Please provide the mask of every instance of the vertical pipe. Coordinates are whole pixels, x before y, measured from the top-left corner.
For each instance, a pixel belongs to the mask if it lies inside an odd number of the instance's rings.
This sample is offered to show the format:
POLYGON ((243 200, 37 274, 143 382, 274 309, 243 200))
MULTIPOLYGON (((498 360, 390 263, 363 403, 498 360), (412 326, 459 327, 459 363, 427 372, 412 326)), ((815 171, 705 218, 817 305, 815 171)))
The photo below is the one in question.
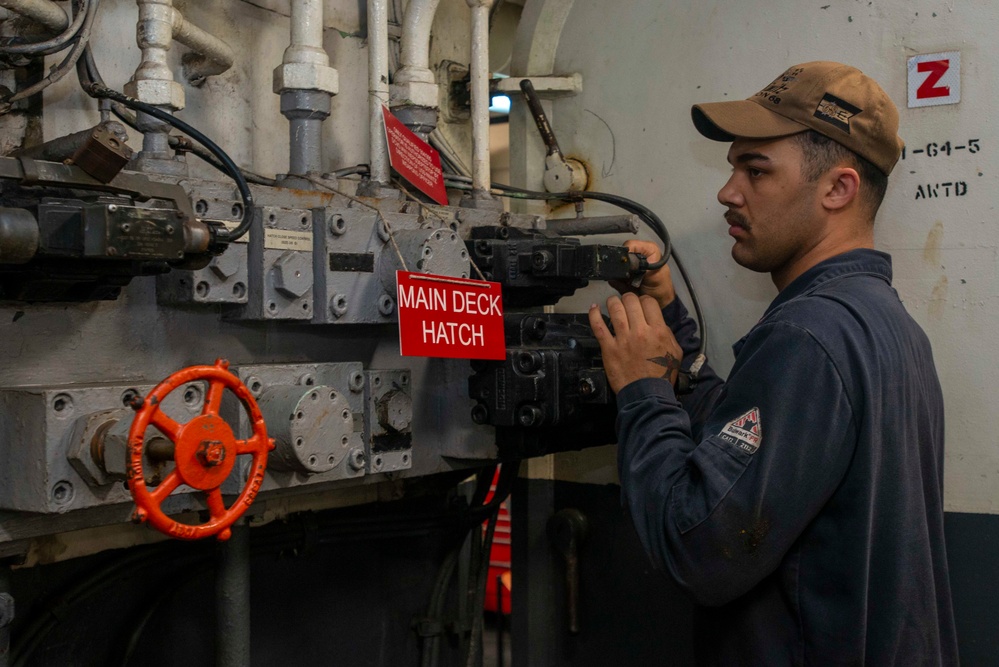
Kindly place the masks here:
POLYGON ((216 586, 216 667, 247 667, 250 663, 250 529, 243 518, 232 526, 232 534, 229 540, 220 544, 218 550, 216 586))
POLYGON ((431 28, 440 0, 411 0, 405 11, 402 36, 400 46, 400 64, 402 68, 410 67, 425 70, 429 70, 429 55, 431 28))
POLYGON ((388 69, 388 21, 386 0, 368 0, 367 7, 369 63, 370 141, 370 180, 382 184, 389 183, 390 177, 386 138, 383 123, 382 106, 388 104, 389 98, 388 69))
POLYGON ((471 47, 470 80, 473 152, 472 161, 473 192, 480 197, 488 198, 491 181, 490 167, 489 122, 489 113, 488 109, 490 104, 489 83, 490 78, 488 41, 489 37, 489 15, 493 0, 467 0, 471 10, 471 47))
POLYGON ((321 49, 323 42, 323 0, 294 0, 291 4, 291 48, 302 46, 321 49))
POLYGON ((281 95, 281 112, 289 121, 290 142, 289 163, 289 174, 301 176, 322 171, 322 124, 331 113, 331 98, 338 90, 338 74, 329 64, 329 58, 323 46, 324 10, 323 0, 291 0, 290 43, 284 52, 282 64, 274 70, 274 92, 281 95))

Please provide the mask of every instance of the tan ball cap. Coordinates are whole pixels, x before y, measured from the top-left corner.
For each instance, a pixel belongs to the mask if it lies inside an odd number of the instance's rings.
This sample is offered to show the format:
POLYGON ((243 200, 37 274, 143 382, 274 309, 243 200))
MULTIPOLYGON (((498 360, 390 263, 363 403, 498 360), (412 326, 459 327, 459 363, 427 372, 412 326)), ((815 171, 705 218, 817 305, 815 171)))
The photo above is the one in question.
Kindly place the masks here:
POLYGON ((811 129, 834 140, 871 162, 883 172, 889 174, 900 156, 904 143, 898 135, 899 114, 893 102, 876 82, 856 68, 835 62, 817 61, 793 66, 758 93, 745 100, 701 104, 693 106, 691 112, 695 126, 701 134, 712 140, 730 142, 738 138, 762 139, 788 136, 811 129))

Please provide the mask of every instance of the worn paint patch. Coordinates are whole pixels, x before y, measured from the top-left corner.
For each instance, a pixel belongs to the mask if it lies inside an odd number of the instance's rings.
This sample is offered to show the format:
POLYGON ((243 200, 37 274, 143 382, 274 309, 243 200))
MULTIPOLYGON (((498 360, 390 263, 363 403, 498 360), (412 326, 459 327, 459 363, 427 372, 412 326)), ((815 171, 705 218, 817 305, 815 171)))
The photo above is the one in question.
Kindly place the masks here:
POLYGON ((946 303, 948 294, 948 279, 946 275, 942 275, 934 286, 931 295, 928 306, 928 313, 932 318, 941 319, 943 315, 944 307, 946 303))
POLYGON ((924 246, 923 257, 924 261, 930 265, 939 266, 941 262, 941 246, 944 232, 944 228, 941 221, 936 221, 934 225, 929 232, 924 246))

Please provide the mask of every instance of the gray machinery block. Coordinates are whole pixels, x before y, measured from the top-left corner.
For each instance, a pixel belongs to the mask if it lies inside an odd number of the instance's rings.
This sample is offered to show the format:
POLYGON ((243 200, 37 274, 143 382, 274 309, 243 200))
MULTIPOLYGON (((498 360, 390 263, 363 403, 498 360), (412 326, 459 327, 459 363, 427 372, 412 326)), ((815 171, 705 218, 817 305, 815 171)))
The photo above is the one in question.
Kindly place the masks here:
POLYGON ((456 232, 457 224, 451 214, 422 217, 417 214, 385 210, 381 213, 360 206, 343 208, 316 209, 317 219, 322 216, 324 224, 316 224, 314 266, 316 281, 316 307, 313 322, 318 323, 382 323, 396 321, 395 271, 404 267, 409 270, 448 276, 468 277, 468 255, 463 243, 456 232))
MULTIPOLYGON (((248 295, 247 258, 247 239, 245 235, 220 255, 213 258, 207 267, 194 270, 175 270, 157 277, 157 301, 164 305, 203 304, 246 304, 248 295)), ((194 193, 192 197, 193 208, 200 219, 206 222, 219 223, 234 229, 244 212, 241 201, 211 197, 206 194, 194 193)))
POLYGON ((256 209, 249 234, 248 253, 248 298, 245 306, 231 309, 226 315, 232 319, 267 320, 313 320, 313 214, 311 210, 263 206, 256 209))
POLYGON ((412 467, 412 430, 413 404, 411 394, 410 372, 406 370, 365 370, 364 397, 364 432, 368 474, 382 473, 408 469, 412 467))
MULTIPOLYGON (((127 435, 134 412, 124 406, 134 395, 144 395, 152 389, 152 384, 119 385, 99 384, 12 389, 0 391, 0 441, 18 445, 0 448, 0 510, 58 513, 90 507, 133 502, 130 493, 124 485, 127 435)), ((186 422, 201 412, 205 389, 202 382, 192 382, 171 393, 160 408, 177 421, 186 422)), ((171 464, 146 458, 147 482, 155 483, 169 472, 171 464)), ((169 512, 196 507, 195 501, 185 495, 183 486, 163 507, 169 512)), ((151 426, 146 433, 147 450, 163 451, 166 438, 151 426)))
MULTIPOLYGON (((326 364, 280 364, 245 366, 232 369, 248 388, 258 402, 267 424, 268 436, 275 439, 275 449, 269 456, 267 473, 261 487, 263 491, 363 477, 365 473, 365 448, 363 440, 364 380, 361 362, 326 364)), ((223 402, 222 415, 231 424, 237 424, 237 438, 250 436, 250 423, 246 413, 233 397, 227 394, 223 402)), ((228 480, 222 490, 233 494, 249 473, 248 460, 235 479, 228 480)))

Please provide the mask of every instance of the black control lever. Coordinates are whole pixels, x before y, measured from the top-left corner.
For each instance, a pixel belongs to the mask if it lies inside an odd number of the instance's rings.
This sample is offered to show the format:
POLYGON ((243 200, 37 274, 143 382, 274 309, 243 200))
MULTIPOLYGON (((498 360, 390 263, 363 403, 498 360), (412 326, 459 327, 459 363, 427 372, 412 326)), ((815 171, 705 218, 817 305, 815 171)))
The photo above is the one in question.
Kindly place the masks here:
POLYGON ((530 111, 547 149, 547 156, 556 155, 560 158, 564 158, 562 153, 536 91, 530 79, 525 78, 520 81, 520 87, 524 95, 530 111))

